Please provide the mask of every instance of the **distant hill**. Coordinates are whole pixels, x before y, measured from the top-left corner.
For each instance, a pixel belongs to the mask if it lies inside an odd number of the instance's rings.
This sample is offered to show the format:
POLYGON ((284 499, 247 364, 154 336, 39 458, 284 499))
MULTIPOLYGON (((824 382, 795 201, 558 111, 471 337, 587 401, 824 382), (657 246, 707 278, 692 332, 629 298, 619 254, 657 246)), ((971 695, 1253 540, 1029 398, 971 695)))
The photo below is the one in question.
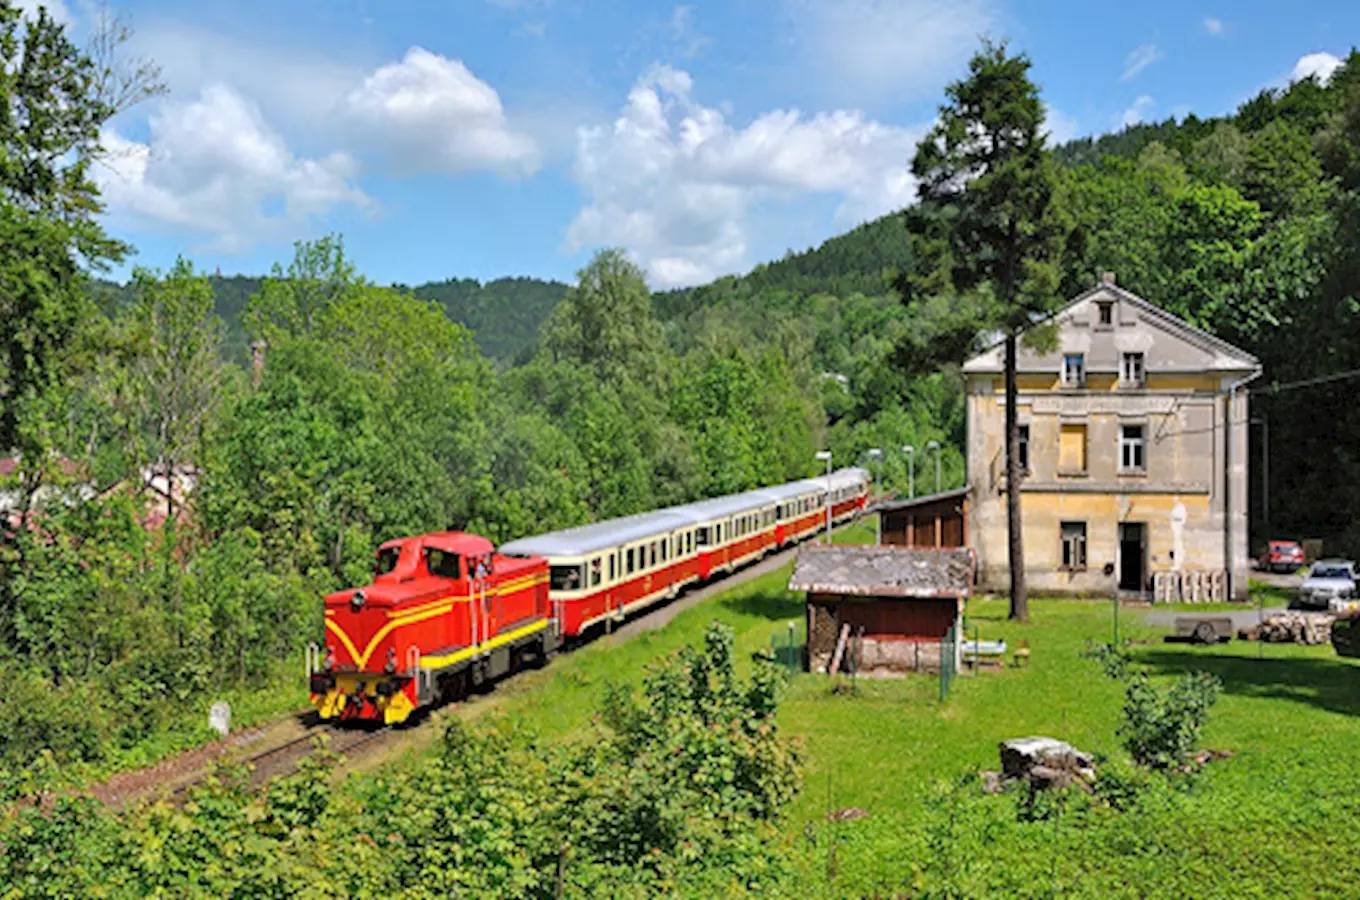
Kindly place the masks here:
MULTIPOLYGON (((471 329, 482 352, 493 359, 509 361, 535 344, 539 326, 569 289, 562 282, 516 277, 500 279, 483 284, 473 279, 459 279, 423 284, 413 287, 398 285, 398 289, 412 292, 417 296, 440 304, 451 319, 471 329)), ((229 276, 209 275, 208 280, 214 290, 216 311, 225 324, 224 354, 242 363, 249 359, 248 338, 242 324, 242 317, 251 296, 260 289, 264 277, 240 275, 229 276)), ((92 293, 104 309, 114 308, 131 300, 131 286, 96 278, 92 283, 92 293)))
POLYGON ((457 279, 423 284, 409 289, 420 298, 439 303, 450 318, 472 330, 483 353, 496 360, 507 361, 518 357, 536 343, 539 327, 570 289, 564 283, 525 277, 509 277, 483 283, 473 279, 457 279))
POLYGON ((726 276, 706 285, 657 293, 653 299, 658 315, 666 320, 682 318, 698 309, 728 300, 781 291, 800 295, 821 294, 878 296, 889 291, 895 275, 910 263, 904 216, 893 213, 829 239, 818 246, 798 253, 789 252, 781 260, 759 265, 744 276, 726 276))

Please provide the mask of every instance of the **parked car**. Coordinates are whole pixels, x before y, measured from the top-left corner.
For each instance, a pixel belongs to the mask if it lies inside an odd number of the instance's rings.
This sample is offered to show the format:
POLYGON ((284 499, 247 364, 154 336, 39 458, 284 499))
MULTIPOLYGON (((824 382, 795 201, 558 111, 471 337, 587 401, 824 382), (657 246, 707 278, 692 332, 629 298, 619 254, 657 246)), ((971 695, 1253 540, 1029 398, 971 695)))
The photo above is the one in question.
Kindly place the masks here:
POLYGON ((1280 540, 1271 540, 1259 559, 1259 565, 1261 569, 1273 572, 1291 573, 1302 567, 1305 561, 1304 552, 1300 544, 1296 541, 1280 540))
POLYGON ((1299 588, 1295 602, 1291 606, 1302 608, 1329 610, 1343 608, 1356 599, 1357 566, 1353 560, 1329 559, 1316 562, 1299 588))

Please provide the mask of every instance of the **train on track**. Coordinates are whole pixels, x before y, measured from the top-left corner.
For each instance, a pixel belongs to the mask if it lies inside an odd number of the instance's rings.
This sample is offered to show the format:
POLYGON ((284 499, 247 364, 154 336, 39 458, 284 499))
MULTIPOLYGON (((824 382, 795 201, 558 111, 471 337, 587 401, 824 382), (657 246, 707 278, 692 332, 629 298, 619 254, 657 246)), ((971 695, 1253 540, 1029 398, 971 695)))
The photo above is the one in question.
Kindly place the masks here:
POLYGON ((680 591, 813 536, 831 520, 839 522, 857 515, 867 503, 869 480, 866 470, 848 467, 828 475, 514 540, 497 549, 487 538, 460 532, 443 532, 390 540, 377 548, 374 582, 325 597, 325 644, 308 647, 307 670, 311 700, 322 719, 402 723, 417 709, 469 690, 582 641, 645 607, 675 598, 680 591))

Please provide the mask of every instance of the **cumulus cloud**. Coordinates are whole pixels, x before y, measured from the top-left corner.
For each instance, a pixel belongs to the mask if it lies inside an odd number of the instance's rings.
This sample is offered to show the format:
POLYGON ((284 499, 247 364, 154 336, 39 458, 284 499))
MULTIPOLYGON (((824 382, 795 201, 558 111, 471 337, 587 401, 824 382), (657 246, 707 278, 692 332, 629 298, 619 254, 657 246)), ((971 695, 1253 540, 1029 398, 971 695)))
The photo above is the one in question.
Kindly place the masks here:
POLYGON ((1122 115, 1120 120, 1123 127, 1127 127, 1137 124, 1146 120, 1156 106, 1154 99, 1148 95, 1141 95, 1134 102, 1122 115))
POLYGON ((411 47, 401 61, 379 67, 343 102, 346 112, 358 127, 356 134, 367 137, 365 143, 391 158, 397 168, 407 171, 463 171, 493 168, 507 174, 530 173, 538 167, 536 146, 529 137, 510 128, 498 94, 491 86, 476 77, 461 61, 444 57, 419 47, 411 47))
POLYGON ((1131 80, 1147 68, 1161 59, 1162 55, 1154 43, 1149 43, 1136 48, 1130 52, 1126 58, 1120 80, 1122 82, 1131 80))
POLYGON ((1224 31, 1224 24, 1222 20, 1218 18, 1210 16, 1206 16, 1203 20, 1203 27, 1208 34, 1215 37, 1221 36, 1224 31))
POLYGON ((1327 83, 1336 69, 1342 65, 1342 60, 1333 54, 1325 52, 1318 52, 1302 56, 1295 65, 1290 76, 1290 81, 1299 81, 1311 77, 1315 77, 1323 84, 1327 83))
POLYGON ((992 0, 790 0, 789 12, 805 53, 800 57, 825 76, 860 97, 872 94, 900 97, 933 93, 977 47, 979 38, 988 32, 997 19, 992 0))
POLYGON ((579 130, 574 175, 588 201, 567 229, 568 248, 619 244, 630 250, 660 287, 692 284, 746 267, 750 216, 767 203, 825 194, 838 198, 837 224, 849 225, 906 205, 914 194, 908 166, 917 134, 867 119, 859 112, 839 110, 807 116, 794 109, 764 112, 742 128, 732 125, 718 108, 703 106, 695 99, 692 80, 686 71, 655 65, 635 83, 613 126, 579 130))
POLYGON ((166 103, 149 117, 149 140, 144 143, 128 139, 113 131, 104 132, 105 155, 93 173, 111 213, 156 226, 182 228, 209 236, 214 247, 228 251, 240 251, 259 241, 292 239, 305 231, 309 220, 344 204, 367 208, 372 202, 354 183, 359 168, 354 158, 339 152, 320 159, 297 157, 268 125, 257 107, 230 87, 217 84, 204 89, 198 99, 184 104, 166 103))

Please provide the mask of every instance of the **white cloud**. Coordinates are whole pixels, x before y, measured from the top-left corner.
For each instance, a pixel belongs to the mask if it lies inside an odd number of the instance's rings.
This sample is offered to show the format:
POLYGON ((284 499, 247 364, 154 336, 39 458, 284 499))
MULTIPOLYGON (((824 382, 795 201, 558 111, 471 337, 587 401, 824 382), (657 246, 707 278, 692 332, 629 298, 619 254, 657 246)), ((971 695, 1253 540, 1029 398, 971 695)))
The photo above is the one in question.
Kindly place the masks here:
POLYGON ((644 74, 634 86, 613 126, 580 129, 574 175, 588 201, 567 229, 567 245, 573 249, 602 245, 622 245, 635 255, 658 287, 692 284, 747 267, 749 217, 765 204, 813 195, 838 196, 837 222, 843 226, 874 217, 911 202, 914 187, 908 168, 916 133, 868 120, 860 112, 840 110, 806 116, 793 109, 763 113, 743 128, 733 127, 718 108, 702 106, 695 99, 689 73, 657 65, 644 74))
POLYGON ((1330 53, 1324 52, 1318 52, 1302 56, 1293 68, 1290 78, 1291 82, 1297 81, 1316 76, 1320 83, 1327 84, 1335 70, 1342 65, 1342 60, 1330 53))
POLYGON ((196 101, 184 104, 167 103, 149 116, 149 142, 131 141, 110 130, 102 136, 108 154, 95 169, 95 178, 111 213, 156 226, 171 226, 201 233, 222 251, 240 251, 258 241, 287 240, 306 231, 309 220, 343 204, 369 208, 371 200, 353 183, 359 170, 354 158, 338 152, 321 159, 300 158, 291 153, 282 138, 268 126, 257 107, 229 86, 217 85, 207 87, 196 101))
POLYGON ((365 143, 391 158, 397 168, 407 171, 465 171, 494 168, 506 174, 531 173, 537 168, 537 150, 531 138, 510 128, 497 92, 478 78, 459 60, 447 58, 419 47, 411 47, 402 61, 377 68, 344 102, 345 111, 365 143))
POLYGON ((1156 106, 1154 99, 1148 95, 1141 95, 1134 102, 1122 115, 1120 120, 1123 127, 1127 127, 1137 124, 1146 120, 1156 106))
POLYGON ((1046 103, 1045 107, 1046 121, 1046 131, 1049 137, 1049 145, 1054 146, 1064 144, 1076 138, 1080 132, 1077 120, 1065 114, 1046 103))
POLYGON ((1138 47, 1129 53, 1125 60, 1123 72, 1120 77, 1121 82, 1128 81, 1135 77, 1145 69, 1161 59, 1162 55, 1154 43, 1150 43, 1138 47))
POLYGON ((1224 32, 1224 24, 1222 20, 1218 18, 1210 16, 1206 16, 1203 20, 1203 27, 1208 34, 1215 37, 1222 36, 1224 32))
POLYGON ((839 86, 853 92, 856 98, 887 95, 898 98, 931 94, 954 73, 996 21, 993 0, 788 0, 790 15, 802 45, 799 64, 814 67, 839 86))

